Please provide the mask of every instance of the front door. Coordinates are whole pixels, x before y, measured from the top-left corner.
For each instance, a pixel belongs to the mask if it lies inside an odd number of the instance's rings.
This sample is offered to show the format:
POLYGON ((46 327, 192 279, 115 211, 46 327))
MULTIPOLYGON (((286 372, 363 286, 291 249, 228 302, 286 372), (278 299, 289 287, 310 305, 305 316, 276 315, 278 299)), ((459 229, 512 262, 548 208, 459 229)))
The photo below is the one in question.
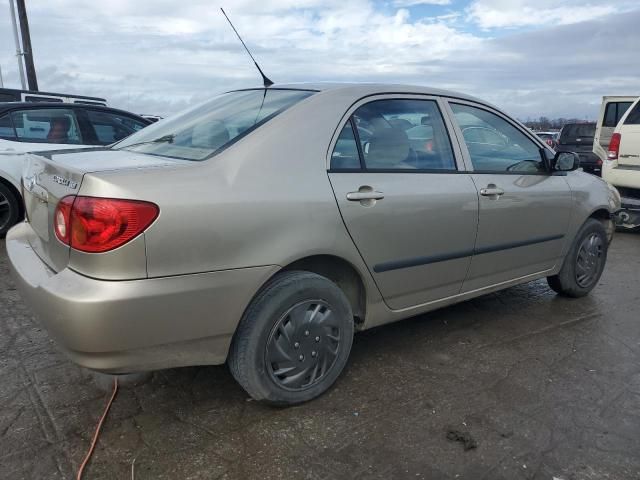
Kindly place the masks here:
POLYGON ((463 293, 549 270, 560 261, 564 243, 572 240, 565 238, 572 210, 572 194, 564 176, 553 175, 548 171, 547 162, 543 160, 540 144, 505 117, 484 107, 462 102, 451 102, 450 106, 458 127, 458 135, 461 139, 479 196, 479 213, 478 234, 468 275, 463 287, 463 293))
POLYGON ((469 266, 475 239, 478 216, 478 196, 470 175, 458 171, 455 154, 436 99, 396 98, 385 96, 385 99, 369 100, 357 107, 342 129, 333 149, 329 177, 346 227, 375 280, 387 305, 393 309, 401 309, 458 294, 469 266))

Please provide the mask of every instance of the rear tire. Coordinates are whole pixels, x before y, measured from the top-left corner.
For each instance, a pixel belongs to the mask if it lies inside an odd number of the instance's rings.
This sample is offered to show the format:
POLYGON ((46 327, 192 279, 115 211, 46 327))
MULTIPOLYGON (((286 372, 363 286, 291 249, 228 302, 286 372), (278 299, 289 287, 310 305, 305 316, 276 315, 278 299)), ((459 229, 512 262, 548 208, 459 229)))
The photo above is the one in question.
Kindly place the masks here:
POLYGON ((20 220, 20 204, 18 199, 11 189, 4 184, 0 182, 0 238, 4 238, 10 228, 20 220))
POLYGON ((262 288, 247 308, 234 336, 228 359, 229 368, 233 376, 253 399, 280 406, 297 404, 316 398, 332 386, 344 368, 351 349, 354 331, 353 315, 349 301, 338 286, 326 278, 310 272, 292 271, 278 274, 262 288))
POLYGON ((576 298, 587 295, 597 284, 605 267, 608 249, 607 233, 602 223, 590 217, 583 225, 576 236, 559 273, 554 276, 547 277, 548 284, 555 292, 561 295, 576 298))

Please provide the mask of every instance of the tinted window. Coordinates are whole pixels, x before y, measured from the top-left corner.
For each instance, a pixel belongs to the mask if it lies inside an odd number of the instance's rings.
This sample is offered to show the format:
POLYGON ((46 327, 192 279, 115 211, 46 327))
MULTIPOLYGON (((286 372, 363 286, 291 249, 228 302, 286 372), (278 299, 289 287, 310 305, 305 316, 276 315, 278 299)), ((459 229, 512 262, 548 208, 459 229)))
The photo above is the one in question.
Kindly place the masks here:
POLYGON ((145 153, 195 161, 204 160, 274 117, 296 103, 313 94, 314 92, 298 90, 275 90, 255 89, 257 90, 235 91, 221 95, 202 105, 146 128, 114 146, 117 149, 130 149, 145 153))
POLYGON ((24 97, 24 100, 30 102, 47 102, 62 103, 63 101, 62 99, 53 97, 49 97, 35 96, 28 95, 24 97))
POLYGON ((358 108, 352 116, 357 126, 366 169, 385 169, 456 170, 451 144, 436 102, 431 100, 422 100, 395 99, 373 101, 358 108))
POLYGON ((10 140, 16 140, 15 132, 12 125, 10 115, 6 114, 0 118, 0 138, 10 140))
POLYGON ((569 139, 575 139, 581 137, 590 138, 594 137, 596 128, 595 124, 569 124, 562 127, 561 137, 561 141, 565 141, 569 139))
POLYGON ((546 170, 541 157, 540 146, 514 126, 499 116, 483 109, 459 104, 450 104, 463 135, 475 171, 506 172, 542 172, 546 170))
POLYGON ((603 122, 603 126, 608 127, 615 127, 626 112, 629 107, 631 106, 632 102, 611 102, 606 105, 605 113, 605 117, 603 122))
POLYGON ((356 169, 360 168, 360 162, 359 155, 351 121, 346 123, 339 136, 333 151, 331 159, 331 169, 356 169))
POLYGON ((81 144, 82 142, 75 113, 68 109, 59 109, 31 109, 15 111, 11 113, 11 115, 18 139, 25 142, 51 143, 70 144, 81 144))
POLYGON ((625 125, 640 125, 640 102, 636 103, 632 111, 630 112, 625 121, 625 125))
POLYGON ((94 130, 99 143, 103 145, 110 144, 123 139, 147 126, 147 124, 127 116, 110 113, 101 111, 87 110, 87 116, 90 123, 94 130))

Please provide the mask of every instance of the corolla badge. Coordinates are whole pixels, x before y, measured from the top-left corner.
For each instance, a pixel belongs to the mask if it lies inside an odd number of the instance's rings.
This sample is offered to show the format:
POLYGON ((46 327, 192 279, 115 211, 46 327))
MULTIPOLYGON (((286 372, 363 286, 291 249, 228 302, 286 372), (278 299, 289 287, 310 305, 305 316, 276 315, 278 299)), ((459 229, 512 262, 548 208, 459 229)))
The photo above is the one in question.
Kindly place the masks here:
POLYGON ((55 175, 54 174, 53 179, 54 182, 64 186, 67 186, 72 189, 76 189, 78 185, 77 182, 71 180, 60 176, 59 175, 55 175))

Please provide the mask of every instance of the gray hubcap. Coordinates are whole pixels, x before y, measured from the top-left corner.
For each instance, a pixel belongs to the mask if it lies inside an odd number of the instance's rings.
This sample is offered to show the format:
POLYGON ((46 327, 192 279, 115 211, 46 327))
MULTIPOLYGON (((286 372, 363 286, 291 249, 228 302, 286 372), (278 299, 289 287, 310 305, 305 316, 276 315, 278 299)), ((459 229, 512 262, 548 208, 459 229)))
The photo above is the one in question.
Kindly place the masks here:
POLYGON ((592 233, 584 239, 579 248, 576 263, 576 281, 580 287, 587 287, 597 280, 597 276, 601 266, 604 243, 602 237, 595 233, 592 233))
POLYGON ((326 302, 319 300, 309 300, 297 304, 290 308, 276 323, 270 335, 265 352, 267 367, 271 377, 276 384, 288 390, 302 390, 310 387, 322 380, 331 369, 337 358, 342 334, 337 316, 326 302))
POLYGON ((0 191, 0 230, 5 229, 12 215, 11 206, 8 199, 0 191))

